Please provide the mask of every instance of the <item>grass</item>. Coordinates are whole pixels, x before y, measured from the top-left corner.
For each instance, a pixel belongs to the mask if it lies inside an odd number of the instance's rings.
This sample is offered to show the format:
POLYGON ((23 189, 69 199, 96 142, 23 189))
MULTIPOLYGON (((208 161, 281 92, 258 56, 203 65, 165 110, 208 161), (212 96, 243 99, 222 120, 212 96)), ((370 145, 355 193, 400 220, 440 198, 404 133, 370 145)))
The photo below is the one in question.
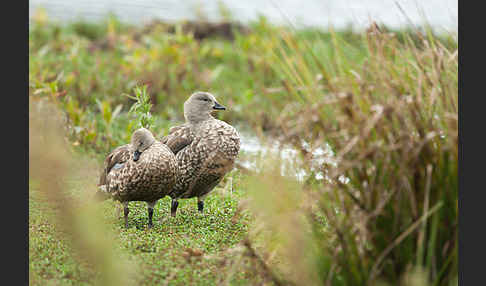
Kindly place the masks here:
MULTIPOLYGON (((127 26, 112 17, 99 24, 75 23, 62 26, 51 23, 41 14, 36 15, 29 33, 29 75, 31 114, 29 239, 31 284, 144 284, 241 285, 457 285, 458 98, 457 41, 449 35, 435 35, 429 29, 393 31, 373 24, 365 32, 298 30, 271 25, 263 18, 251 24, 249 32, 236 31, 232 39, 217 36, 195 39, 190 27, 157 23, 144 27, 127 26), (145 231, 146 210, 144 205, 135 203, 130 214, 130 230, 123 229, 122 219, 117 218, 115 203, 106 202, 97 207, 86 207, 83 203, 94 188, 102 158, 115 146, 128 142, 131 134, 141 123, 158 135, 165 135, 169 127, 182 122, 182 102, 195 90, 210 90, 228 110, 216 116, 232 124, 237 123, 261 137, 291 145, 298 151, 299 165, 293 172, 305 170, 307 175, 300 181, 282 171, 284 163, 269 156, 258 162, 261 172, 236 168, 207 200, 207 212, 204 216, 197 214, 194 200, 182 200, 176 220, 168 216, 169 200, 161 199, 156 208, 154 231, 145 231), (327 144, 331 147, 336 165, 315 160, 315 150, 327 144), (52 103, 60 113, 58 119, 40 126, 52 112, 36 114, 46 103, 52 103), (232 181, 235 190, 229 197, 225 183, 232 181), (138 88, 143 84, 149 85, 146 90, 138 88)), ((239 159, 247 158, 243 151, 239 159)))
MULTIPOLYGON (((115 233, 114 246, 129 256, 131 261, 144 270, 137 276, 138 285, 154 285, 163 284, 169 277, 172 285, 186 285, 190 284, 209 285, 219 284, 226 278, 225 273, 232 264, 227 250, 236 246, 247 234, 250 221, 248 215, 240 215, 237 211, 238 201, 246 190, 239 190, 237 183, 235 192, 223 194, 224 189, 218 189, 206 200, 205 215, 198 214, 194 200, 181 200, 178 215, 175 219, 169 216, 170 199, 166 198, 159 201, 155 208, 154 227, 150 232, 146 228, 147 216, 145 203, 131 202, 130 209, 129 229, 124 228, 123 218, 116 213, 117 203, 110 201, 102 202, 100 212, 108 231, 115 233)), ((31 186, 29 200, 29 226, 30 280, 32 285, 45 285, 46 281, 53 284, 72 285, 86 285, 96 274, 94 270, 82 264, 78 264, 69 247, 69 243, 57 229, 52 227, 52 217, 57 215, 42 198, 42 193, 31 186)), ((254 284, 259 279, 242 273, 237 273, 230 282, 235 285, 254 284)), ((73 194, 85 192, 84 185, 74 180, 72 190, 73 194)))
MULTIPOLYGON (((115 18, 109 18, 102 24, 75 23, 65 26, 54 24, 42 17, 34 17, 29 34, 29 94, 35 98, 53 96, 62 103, 72 127, 72 139, 101 153, 106 153, 114 147, 127 141, 134 127, 128 124, 135 118, 127 112, 134 101, 123 94, 133 94, 133 90, 137 85, 146 84, 153 106, 151 111, 156 117, 157 133, 166 133, 170 125, 183 122, 182 105, 186 98, 195 90, 210 90, 233 112, 218 113, 220 119, 250 126, 259 133, 275 129, 276 122, 289 103, 304 99, 301 94, 297 98, 289 92, 294 88, 304 88, 286 64, 282 57, 293 60, 295 48, 289 44, 289 31, 271 25, 263 18, 251 25, 252 33, 244 34, 236 31, 234 40, 208 37, 199 41, 189 32, 183 33, 181 27, 170 33, 171 28, 162 23, 156 23, 145 28, 137 28, 124 25, 115 18), (106 116, 121 107, 116 120, 106 116), (280 37, 285 32, 287 37, 280 37)), ((340 32, 296 31, 292 36, 301 48, 310 49, 295 64, 312 64, 315 76, 305 72, 307 80, 318 80, 325 85, 329 77, 339 77, 351 69, 350 63, 361 65, 369 56, 367 45, 361 35, 346 31, 340 32)), ((395 31, 397 39, 405 39, 409 34, 414 43, 419 36, 410 31, 395 31)), ((453 49, 454 45, 447 37, 435 39, 453 49)), ((317 91, 326 93, 327 89, 317 91)))

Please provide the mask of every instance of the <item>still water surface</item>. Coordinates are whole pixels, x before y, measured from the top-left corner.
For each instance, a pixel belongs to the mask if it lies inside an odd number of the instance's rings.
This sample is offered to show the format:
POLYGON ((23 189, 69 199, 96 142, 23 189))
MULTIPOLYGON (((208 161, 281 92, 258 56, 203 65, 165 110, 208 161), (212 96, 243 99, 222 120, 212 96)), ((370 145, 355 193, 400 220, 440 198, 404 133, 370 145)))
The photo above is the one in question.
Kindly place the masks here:
POLYGON ((330 24, 339 29, 351 23, 356 30, 367 26, 371 19, 396 28, 411 24, 421 26, 425 21, 438 30, 443 31, 457 32, 458 6, 458 0, 301 0, 184 0, 40 0, 29 0, 29 17, 33 14, 36 8, 40 6, 44 7, 50 17, 62 21, 68 21, 79 18, 90 20, 96 20, 103 19, 110 11, 124 21, 137 24, 144 23, 154 19, 169 21, 175 21, 183 19, 196 19, 200 14, 205 15, 210 20, 216 21, 221 19, 220 6, 221 2, 231 12, 232 18, 244 23, 256 19, 260 15, 265 15, 271 22, 279 24, 287 24, 291 23, 296 26, 328 27, 330 24))

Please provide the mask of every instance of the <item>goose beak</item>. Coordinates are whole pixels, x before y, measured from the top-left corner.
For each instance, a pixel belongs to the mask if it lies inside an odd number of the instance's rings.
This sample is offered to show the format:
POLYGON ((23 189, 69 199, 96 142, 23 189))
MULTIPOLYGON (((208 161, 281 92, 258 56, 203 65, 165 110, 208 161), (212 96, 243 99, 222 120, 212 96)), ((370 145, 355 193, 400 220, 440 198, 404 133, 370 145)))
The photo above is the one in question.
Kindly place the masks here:
POLYGON ((225 110, 226 108, 218 103, 219 102, 215 102, 215 105, 213 107, 214 110, 225 110))
POLYGON ((133 157, 133 161, 136 161, 134 162, 138 161, 141 154, 141 151, 140 153, 137 149, 136 151, 134 151, 133 157))

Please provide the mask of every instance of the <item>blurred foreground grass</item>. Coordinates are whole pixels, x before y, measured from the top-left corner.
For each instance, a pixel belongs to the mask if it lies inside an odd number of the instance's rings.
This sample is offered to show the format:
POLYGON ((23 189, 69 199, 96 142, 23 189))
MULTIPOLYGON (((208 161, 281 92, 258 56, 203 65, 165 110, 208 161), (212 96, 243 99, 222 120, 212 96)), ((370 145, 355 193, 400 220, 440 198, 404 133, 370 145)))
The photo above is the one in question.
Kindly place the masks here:
POLYGON ((35 102, 30 109, 30 165, 29 204, 29 250, 30 284, 35 285, 157 285, 169 280, 171 285, 186 285, 190 284, 207 285, 219 284, 227 280, 233 284, 254 284, 261 278, 241 272, 234 272, 229 280, 228 273, 236 262, 245 265, 244 252, 235 248, 245 236, 250 223, 248 214, 237 207, 245 189, 240 188, 240 175, 236 173, 228 174, 233 183, 215 190, 213 195, 209 197, 204 215, 199 214, 193 200, 180 201, 180 212, 176 218, 169 217, 170 198, 161 199, 156 206, 155 225, 151 231, 145 228, 145 208, 141 202, 131 202, 130 229, 125 229, 118 211, 120 204, 109 200, 99 204, 92 200, 99 162, 73 151, 67 141, 56 108, 45 102, 35 102))
POLYGON ((29 238, 31 284, 101 284, 240 285, 457 285, 458 99, 458 71, 457 42, 452 36, 437 36, 429 31, 392 31, 373 25, 365 32, 295 30, 269 25, 264 18, 250 25, 250 30, 236 31, 231 39, 219 36, 196 39, 188 26, 157 23, 143 27, 129 27, 111 17, 99 24, 78 22, 63 26, 50 23, 44 15, 38 13, 29 30, 29 96, 31 107, 51 103, 62 112, 55 124, 42 127, 47 115, 31 113, 30 161, 29 238), (147 83, 152 105, 152 132, 165 135, 169 127, 182 122, 182 103, 193 90, 209 90, 229 111, 218 113, 220 118, 234 125, 248 127, 257 135, 293 145, 303 162, 294 172, 305 171, 307 175, 300 181, 291 176, 282 176, 282 161, 268 157, 263 159, 261 174, 250 170, 234 170, 208 199, 208 212, 203 216, 196 213, 194 201, 181 201, 181 211, 175 220, 168 217, 169 199, 160 200, 154 216, 158 221, 152 231, 143 230, 144 205, 135 203, 129 222, 135 226, 126 231, 117 217, 115 203, 107 201, 98 207, 83 206, 94 189, 103 156, 116 145, 126 143, 140 118, 130 112, 134 87, 147 83), (315 151, 326 144, 331 146, 336 164, 314 161, 315 151), (68 204, 55 204, 59 198, 68 204), (51 136, 49 129, 60 132, 51 136), (120 271, 124 266, 133 271, 120 271))
MULTIPOLYGON (((137 271, 132 270, 133 280, 120 279, 119 284, 113 283, 100 285, 162 285, 170 279, 170 285, 213 285, 223 283, 236 262, 241 263, 239 270, 233 274, 230 280, 231 285, 242 285, 255 284, 263 278, 239 271, 249 262, 239 261, 242 251, 234 249, 245 236, 250 223, 247 215, 240 215, 236 210, 242 190, 227 196, 220 190, 208 198, 206 215, 201 215, 197 212, 193 201, 181 201, 181 213, 174 219, 169 216, 170 201, 167 197, 157 204, 154 218, 155 228, 149 231, 143 227, 146 220, 145 208, 142 203, 131 202, 130 228, 126 230, 116 209, 120 207, 115 202, 109 201, 100 206, 95 215, 103 226, 103 232, 98 231, 95 235, 102 237, 108 234, 113 237, 109 245, 104 245, 117 250, 120 254, 108 263, 116 263, 127 261, 136 266, 137 271)), ((64 215, 50 208, 49 203, 45 202, 40 191, 31 186, 29 200, 29 241, 30 285, 92 285, 103 273, 91 264, 76 258, 76 253, 71 246, 69 236, 56 228, 53 217, 64 215)), ((70 190, 74 195, 85 192, 85 184, 74 181, 70 190)))

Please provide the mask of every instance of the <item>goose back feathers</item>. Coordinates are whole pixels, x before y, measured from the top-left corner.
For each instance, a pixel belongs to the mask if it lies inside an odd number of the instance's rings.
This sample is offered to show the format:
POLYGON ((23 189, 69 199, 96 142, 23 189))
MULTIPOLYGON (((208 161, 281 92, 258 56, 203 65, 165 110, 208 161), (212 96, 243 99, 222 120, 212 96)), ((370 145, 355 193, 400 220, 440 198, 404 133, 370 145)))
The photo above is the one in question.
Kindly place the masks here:
POLYGON ((240 137, 235 128, 223 121, 214 118, 209 114, 215 110, 224 110, 225 108, 217 102, 212 94, 204 92, 196 92, 184 103, 184 115, 187 123, 169 129, 169 135, 161 138, 161 142, 169 147, 175 155, 179 171, 175 185, 169 194, 173 199, 172 212, 173 216, 177 207, 177 199, 198 197, 198 208, 202 212, 202 198, 206 195, 223 179, 224 175, 232 169, 240 148, 240 137))
POLYGON ((176 129, 172 129, 168 136, 162 138, 162 143, 166 144, 176 154, 176 158, 179 170, 179 175, 174 188, 169 194, 173 198, 183 198, 202 197, 212 190, 233 167, 240 148, 240 139, 236 130, 230 125, 222 121, 212 118, 194 126, 186 125, 181 125, 176 129))
POLYGON ((152 134, 146 129, 143 130, 139 129, 132 135, 132 143, 117 147, 106 158, 104 162, 105 167, 100 177, 99 185, 105 192, 114 199, 121 202, 130 201, 140 201, 153 202, 165 196, 172 188, 175 182, 177 175, 177 165, 174 155, 168 147, 156 140, 153 140, 148 147, 142 150, 137 149, 144 142, 153 138, 152 134), (138 133, 142 133, 147 139, 138 141, 133 139, 138 133), (137 152, 139 152, 138 160, 134 161, 137 152))

